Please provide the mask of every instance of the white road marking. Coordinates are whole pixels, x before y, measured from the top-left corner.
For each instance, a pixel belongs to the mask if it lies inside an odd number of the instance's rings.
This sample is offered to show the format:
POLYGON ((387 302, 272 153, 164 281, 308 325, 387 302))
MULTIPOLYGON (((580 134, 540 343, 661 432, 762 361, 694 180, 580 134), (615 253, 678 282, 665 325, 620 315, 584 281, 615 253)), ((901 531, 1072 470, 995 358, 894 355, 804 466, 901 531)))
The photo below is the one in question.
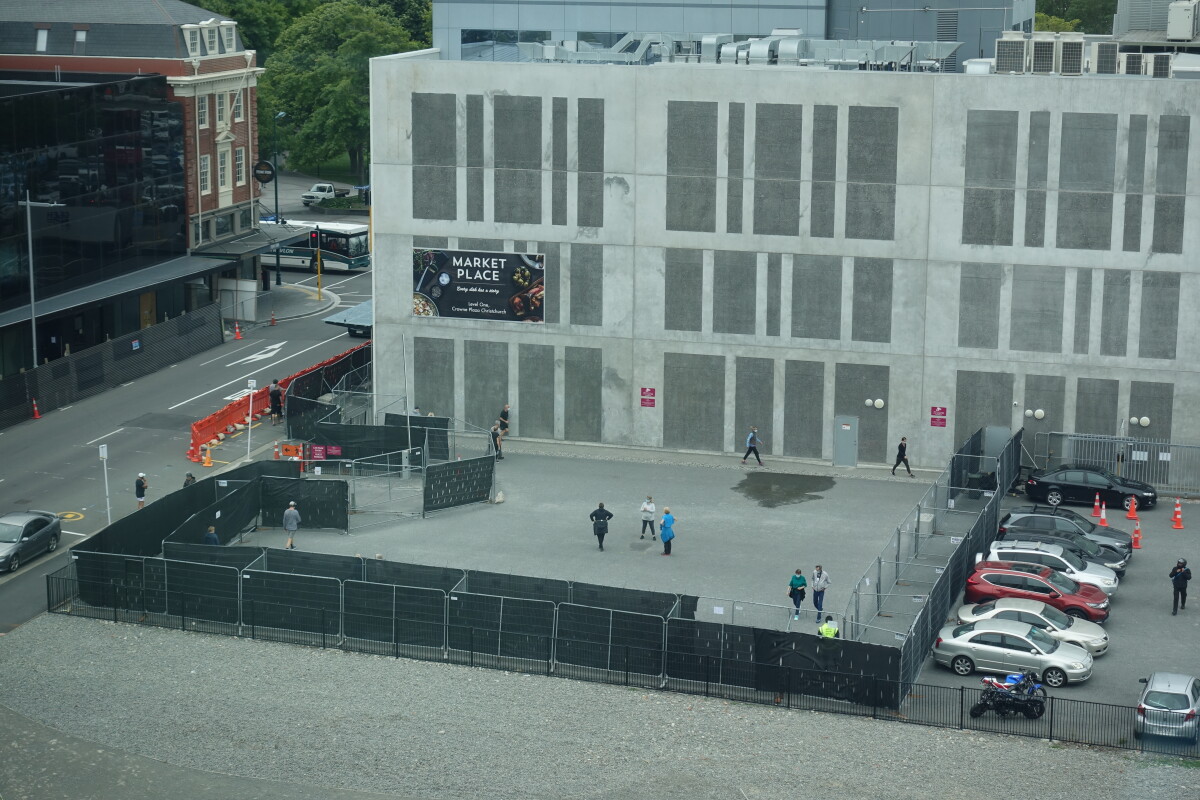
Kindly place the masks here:
POLYGON ((131 385, 135 382, 131 381, 130 382, 122 383, 121 385, 122 387, 126 387, 131 385))
POLYGON ((74 407, 72 406, 74 405, 68 405, 57 410, 64 411, 74 407))
POLYGON ((62 533, 75 536, 84 537, 90 536, 86 534, 68 531, 63 530, 62 533))
POLYGON ((120 428, 86 443, 88 445, 93 444, 124 430, 124 427, 120 428))
MULTIPOLYGON (((259 373, 260 370, 256 370, 188 399, 169 407, 168 410, 172 410, 235 384, 259 373)), ((310 347, 265 366, 274 366, 297 357, 311 350, 337 340, 348 336, 348 331, 318 343, 310 347)))
POLYGON ((253 343, 251 344, 246 344, 230 353, 224 354, 203 363, 198 366, 203 366, 218 361, 235 353, 256 345, 257 343, 253 343))
POLYGON ((280 349, 286 344, 286 340, 273 343, 256 353, 225 365, 229 367, 245 363, 250 363, 267 359, 277 356, 280 349))

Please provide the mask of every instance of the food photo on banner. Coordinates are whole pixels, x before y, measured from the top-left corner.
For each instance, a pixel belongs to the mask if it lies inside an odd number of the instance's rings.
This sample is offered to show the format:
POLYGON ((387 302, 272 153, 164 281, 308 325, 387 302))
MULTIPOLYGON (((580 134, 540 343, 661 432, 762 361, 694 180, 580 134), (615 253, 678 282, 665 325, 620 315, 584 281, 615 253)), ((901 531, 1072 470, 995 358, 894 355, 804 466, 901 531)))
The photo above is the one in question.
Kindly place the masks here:
POLYGON ((413 315, 420 317, 438 317, 540 323, 544 321, 547 300, 545 282, 545 258, 543 254, 522 254, 468 251, 413 249, 413 315))

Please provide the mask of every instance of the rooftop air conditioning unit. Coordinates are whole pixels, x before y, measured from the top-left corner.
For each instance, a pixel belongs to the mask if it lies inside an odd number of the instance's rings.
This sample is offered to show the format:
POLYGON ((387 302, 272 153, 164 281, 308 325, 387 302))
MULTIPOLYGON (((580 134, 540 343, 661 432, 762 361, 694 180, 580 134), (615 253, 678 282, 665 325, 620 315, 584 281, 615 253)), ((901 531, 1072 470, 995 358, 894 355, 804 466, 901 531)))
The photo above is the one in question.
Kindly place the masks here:
POLYGON ((1030 41, 1031 47, 1031 71, 1035 74, 1050 74, 1056 71, 1056 42, 1051 39, 1034 39, 1030 41))
POLYGON ((1093 44, 1093 50, 1091 66, 1091 71, 1095 74, 1116 75, 1118 68, 1119 45, 1115 42, 1100 42, 1093 44))
POLYGON ((1172 64, 1173 54, 1169 53, 1157 53, 1152 56, 1147 72, 1155 78, 1168 78, 1172 77, 1172 64))
POLYGON ((1200 17, 1197 0, 1178 0, 1169 4, 1168 11, 1166 37, 1168 41, 1192 41, 1200 30, 1200 17))
POLYGON ((1126 53, 1119 56, 1119 64, 1120 74, 1127 75, 1144 75, 1144 56, 1140 53, 1126 53))
POLYGON ((1026 72, 1026 44, 1024 38, 1002 38, 996 42, 996 73, 1001 74, 1017 73, 1022 74, 1026 72))
POLYGON ((1082 75, 1084 41, 1080 40, 1066 40, 1060 42, 1060 75, 1082 75))

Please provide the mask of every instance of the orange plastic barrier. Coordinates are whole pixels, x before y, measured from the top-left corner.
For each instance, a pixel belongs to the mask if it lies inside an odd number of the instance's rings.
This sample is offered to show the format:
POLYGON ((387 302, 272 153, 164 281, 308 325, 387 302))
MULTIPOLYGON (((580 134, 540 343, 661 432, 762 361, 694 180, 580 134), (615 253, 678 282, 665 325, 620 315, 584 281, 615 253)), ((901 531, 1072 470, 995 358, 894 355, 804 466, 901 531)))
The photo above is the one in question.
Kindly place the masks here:
MULTIPOLYGON (((202 446, 217 438, 217 433, 228 433, 229 428, 237 424, 244 424, 247 413, 264 414, 269 412, 269 395, 270 385, 254 390, 250 399, 243 397, 231 402, 221 409, 192 424, 190 448, 187 453, 188 460, 198 463, 203 459, 202 446)), ((351 353, 370 344, 364 343, 284 378, 280 379, 279 383, 285 390, 284 401, 286 406, 286 390, 292 381, 344 358, 351 353)))

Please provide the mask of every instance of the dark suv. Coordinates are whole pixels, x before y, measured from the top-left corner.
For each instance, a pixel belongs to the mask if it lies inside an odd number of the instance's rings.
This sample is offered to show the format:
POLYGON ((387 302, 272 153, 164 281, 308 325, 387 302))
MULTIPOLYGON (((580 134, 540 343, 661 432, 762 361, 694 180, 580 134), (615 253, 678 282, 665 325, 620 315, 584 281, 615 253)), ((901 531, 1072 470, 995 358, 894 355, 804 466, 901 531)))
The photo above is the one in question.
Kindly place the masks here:
POLYGON ((1035 470, 1026 482, 1026 494, 1030 499, 1056 506, 1065 503, 1092 504, 1096 495, 1111 508, 1129 508, 1132 498, 1136 498, 1138 508, 1151 508, 1157 503, 1158 495, 1154 487, 1146 483, 1115 475, 1103 469, 1092 466, 1068 464, 1049 470, 1035 470))
POLYGON ((1001 526, 998 532, 998 540, 1034 542, 1059 545, 1085 561, 1107 567, 1123 577, 1128 564, 1128 558, 1123 552, 1111 547, 1101 546, 1079 533, 1066 530, 1049 530, 1025 526, 1019 523, 1012 523, 1001 526))
POLYGON ((1071 532, 1080 534, 1098 545, 1112 549, 1128 560, 1132 554, 1132 537, 1126 532, 1112 526, 1103 527, 1095 524, 1088 518, 1064 508, 1039 505, 1023 505, 1012 508, 1000 521, 1000 536, 1004 535, 1007 528, 1020 528, 1024 531, 1033 530, 1048 532, 1071 532))

